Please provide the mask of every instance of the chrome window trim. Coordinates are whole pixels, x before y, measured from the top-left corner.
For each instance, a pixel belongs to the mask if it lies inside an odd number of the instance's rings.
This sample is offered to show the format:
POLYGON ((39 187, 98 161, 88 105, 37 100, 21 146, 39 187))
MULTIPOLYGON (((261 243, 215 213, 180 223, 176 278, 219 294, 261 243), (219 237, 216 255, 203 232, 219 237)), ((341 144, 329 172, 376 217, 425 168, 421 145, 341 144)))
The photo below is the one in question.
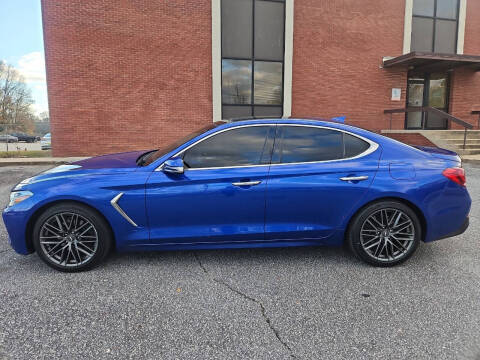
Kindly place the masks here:
POLYGON ((111 199, 110 203, 113 208, 126 220, 132 225, 135 227, 139 227, 138 226, 124 211, 119 205, 118 203, 119 199, 125 194, 122 192, 118 194, 115 197, 111 199))
MULTIPOLYGON (((337 162, 357 159, 358 158, 364 157, 376 151, 379 146, 376 142, 362 136, 346 130, 320 125, 307 124, 275 123, 269 124, 249 124, 232 127, 215 132, 199 140, 173 155, 172 157, 175 157, 181 154, 197 144, 211 137, 224 132, 244 127, 263 126, 286 126, 309 127, 337 131, 356 137, 366 142, 370 145, 368 149, 361 153, 353 157, 337 159, 305 162, 300 162, 271 164, 246 165, 232 166, 216 167, 194 168, 185 168, 185 171, 206 170, 223 169, 246 168, 253 167, 276 166, 294 165, 311 164, 324 163, 337 162)), ((162 164, 154 170, 159 171, 163 170, 164 162, 162 164)))
MULTIPOLYGON (((183 153, 192 147, 214 136, 222 133, 228 131, 245 127, 266 126, 276 126, 276 123, 272 123, 268 124, 249 124, 236 126, 227 128, 213 133, 199 140, 174 154, 171 158, 173 158, 183 153)), ((242 165, 238 166, 218 167, 194 168, 190 169, 189 167, 184 170, 203 170, 207 169, 230 168, 251 167, 264 166, 268 166, 271 164, 261 164, 257 165, 242 165)), ((159 167, 154 170, 156 171, 162 171, 165 161, 159 167)))

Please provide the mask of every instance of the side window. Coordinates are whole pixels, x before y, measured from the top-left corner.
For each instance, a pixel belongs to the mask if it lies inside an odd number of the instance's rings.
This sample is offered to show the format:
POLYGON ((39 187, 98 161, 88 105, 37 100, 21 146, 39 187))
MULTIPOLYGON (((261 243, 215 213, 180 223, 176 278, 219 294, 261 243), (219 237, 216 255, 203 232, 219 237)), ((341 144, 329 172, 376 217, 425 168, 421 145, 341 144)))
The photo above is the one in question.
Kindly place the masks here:
POLYGON ((323 161, 334 160, 354 157, 362 153, 368 149, 370 145, 366 141, 349 134, 334 130, 313 127, 301 126, 284 126, 279 128, 277 142, 272 159, 272 163, 297 163, 323 161))
POLYGON ((192 168, 227 167, 234 166, 258 165, 262 163, 262 155, 267 144, 267 134, 272 126, 249 126, 225 131, 215 135, 193 146, 184 153, 183 159, 186 166, 192 168))
POLYGON ((344 142, 345 152, 344 156, 345 158, 349 158, 354 157, 366 151, 370 146, 367 142, 361 139, 346 133, 344 133, 344 142))
POLYGON ((307 162, 331 160, 343 158, 343 151, 342 132, 326 129, 312 127, 298 126, 282 126, 280 133, 280 147, 276 147, 272 162, 281 163, 288 163, 307 162))

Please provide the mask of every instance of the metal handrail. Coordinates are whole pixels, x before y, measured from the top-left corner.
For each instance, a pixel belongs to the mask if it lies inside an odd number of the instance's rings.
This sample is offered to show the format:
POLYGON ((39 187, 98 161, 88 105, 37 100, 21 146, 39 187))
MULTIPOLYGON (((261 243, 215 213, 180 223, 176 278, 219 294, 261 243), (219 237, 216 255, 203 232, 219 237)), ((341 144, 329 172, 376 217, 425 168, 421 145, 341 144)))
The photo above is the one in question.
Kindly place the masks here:
POLYGON ((480 110, 474 110, 470 112, 474 115, 479 115, 477 124, 477 128, 480 129, 480 110))
POLYGON ((473 129, 474 126, 469 123, 465 121, 455 117, 452 115, 438 109, 428 106, 426 107, 412 107, 393 109, 388 109, 384 110, 384 114, 390 114, 390 130, 392 130, 392 118, 394 113, 422 112, 423 113, 430 112, 457 124, 461 125, 464 129, 464 134, 463 149, 467 148, 466 147, 467 132, 469 129, 473 129))

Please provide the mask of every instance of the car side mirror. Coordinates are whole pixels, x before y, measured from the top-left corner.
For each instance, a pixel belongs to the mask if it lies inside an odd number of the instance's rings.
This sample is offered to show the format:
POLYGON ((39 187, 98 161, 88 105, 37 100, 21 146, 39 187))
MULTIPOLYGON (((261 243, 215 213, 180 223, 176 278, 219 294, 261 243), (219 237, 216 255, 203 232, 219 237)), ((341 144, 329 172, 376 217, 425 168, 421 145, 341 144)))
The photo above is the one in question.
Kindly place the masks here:
POLYGON ((170 159, 164 162, 163 170, 165 173, 176 174, 183 174, 184 172, 184 163, 182 159, 181 158, 178 158, 174 159, 170 159))

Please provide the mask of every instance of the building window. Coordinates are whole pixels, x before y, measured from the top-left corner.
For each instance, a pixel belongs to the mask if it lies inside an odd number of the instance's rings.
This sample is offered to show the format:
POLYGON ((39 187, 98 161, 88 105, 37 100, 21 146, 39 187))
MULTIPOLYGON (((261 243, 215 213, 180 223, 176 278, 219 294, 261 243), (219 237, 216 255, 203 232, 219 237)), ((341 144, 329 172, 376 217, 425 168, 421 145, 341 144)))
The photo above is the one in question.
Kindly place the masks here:
POLYGON ((457 42, 459 10, 459 0, 413 0, 413 11, 411 41, 411 51, 417 51, 455 54, 457 47, 457 42))
POLYGON ((285 2, 281 0, 221 0, 221 59, 222 79, 221 83, 222 91, 222 119, 229 119, 250 116, 260 117, 269 116, 281 117, 283 113, 283 93, 285 18, 285 2))

